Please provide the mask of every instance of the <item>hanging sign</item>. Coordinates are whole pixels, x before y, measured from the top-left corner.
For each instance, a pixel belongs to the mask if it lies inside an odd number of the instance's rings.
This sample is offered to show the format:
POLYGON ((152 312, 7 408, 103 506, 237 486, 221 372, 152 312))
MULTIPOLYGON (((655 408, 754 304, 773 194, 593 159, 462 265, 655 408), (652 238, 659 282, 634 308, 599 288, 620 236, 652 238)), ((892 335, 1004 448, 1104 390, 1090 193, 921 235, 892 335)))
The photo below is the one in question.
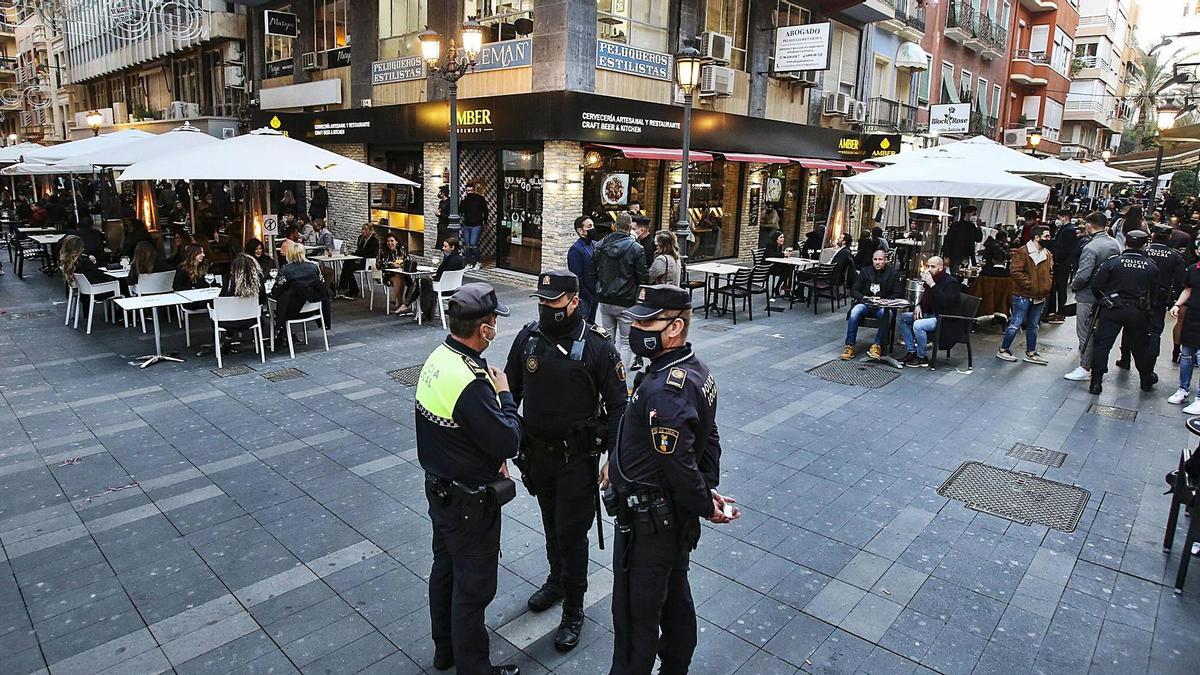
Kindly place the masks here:
POLYGON ((672 58, 670 54, 643 49, 620 43, 597 39, 596 68, 618 72, 653 79, 671 81, 673 77, 672 68, 672 58))
POLYGON ((271 10, 264 10, 264 18, 265 34, 294 38, 298 37, 298 19, 296 14, 286 12, 271 10))
POLYGON ((279 223, 277 215, 273 214, 263 214, 263 234, 266 236, 277 236, 279 233, 279 223))
POLYGON ((830 68, 832 31, 830 22, 780 27, 776 31, 773 72, 783 73, 802 71, 827 70, 830 68))
POLYGON ((967 133, 969 129, 970 117, 970 103, 948 103, 946 104, 936 104, 930 106, 930 120, 929 129, 930 133, 967 133))

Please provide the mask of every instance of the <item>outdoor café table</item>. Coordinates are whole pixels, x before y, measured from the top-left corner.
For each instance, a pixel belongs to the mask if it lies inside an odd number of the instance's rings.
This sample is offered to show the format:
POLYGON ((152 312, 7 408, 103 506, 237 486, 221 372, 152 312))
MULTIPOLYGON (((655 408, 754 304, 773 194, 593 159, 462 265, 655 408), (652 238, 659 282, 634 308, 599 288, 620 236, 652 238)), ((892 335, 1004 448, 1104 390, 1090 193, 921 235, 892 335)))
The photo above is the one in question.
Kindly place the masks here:
POLYGON ((158 311, 159 307, 170 307, 203 300, 210 300, 220 294, 219 289, 213 288, 151 295, 115 298, 115 303, 126 312, 150 308, 154 327, 155 353, 135 358, 130 364, 143 369, 162 361, 183 362, 184 359, 174 356, 170 356, 162 354, 158 311))
MULTIPOLYGON (((45 250, 47 264, 42 270, 47 274, 51 274, 59 268, 54 260, 52 247, 63 239, 67 235, 63 234, 36 234, 28 237, 42 246, 45 250)), ((23 276, 23 263, 18 271, 18 276, 23 276)))
POLYGON ((309 256, 308 260, 320 263, 330 263, 333 267, 335 280, 340 278, 341 265, 343 261, 358 260, 362 260, 362 256, 338 253, 331 255, 315 255, 309 256))
MULTIPOLYGON (((413 271, 406 271, 399 269, 385 270, 385 272, 396 272, 412 278, 415 280, 424 277, 431 277, 436 270, 433 266, 417 265, 413 271)), ((413 302, 413 310, 419 326, 423 323, 423 313, 421 307, 419 289, 416 298, 413 302)))
MULTIPOLYGON (((819 261, 794 255, 793 257, 779 257, 765 258, 766 262, 788 265, 792 267, 790 283, 790 288, 791 292, 795 292, 796 284, 795 276, 797 271, 820 265, 819 261)), ((777 308, 773 307, 772 311, 785 311, 782 307, 777 308)), ((777 297, 770 300, 773 302, 781 298, 777 297)))
POLYGON ((871 358, 869 354, 862 360, 880 361, 897 368, 903 367, 892 355, 895 339, 895 329, 896 321, 900 311, 906 311, 914 307, 913 303, 904 298, 890 299, 869 296, 863 298, 862 303, 871 308, 882 308, 884 312, 883 320, 886 326, 885 337, 887 349, 882 352, 881 358, 877 359, 871 358))
POLYGON ((704 311, 707 320, 710 308, 715 308, 715 291, 719 285, 721 276, 730 276, 747 268, 726 263, 712 262, 692 264, 688 266, 688 272, 701 272, 705 274, 704 311))

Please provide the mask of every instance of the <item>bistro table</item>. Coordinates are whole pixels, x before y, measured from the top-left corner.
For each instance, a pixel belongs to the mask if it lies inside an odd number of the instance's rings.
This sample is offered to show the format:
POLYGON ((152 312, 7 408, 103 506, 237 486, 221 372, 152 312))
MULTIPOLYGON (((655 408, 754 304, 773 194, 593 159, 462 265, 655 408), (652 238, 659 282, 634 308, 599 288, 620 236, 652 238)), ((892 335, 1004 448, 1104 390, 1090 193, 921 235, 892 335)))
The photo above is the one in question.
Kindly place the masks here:
POLYGON ((155 353, 135 358, 130 364, 144 369, 161 361, 177 362, 182 363, 185 359, 172 355, 163 355, 161 348, 161 340, 158 313, 158 308, 177 306, 191 302, 211 300, 219 295, 221 289, 211 288, 150 295, 116 298, 115 301, 120 308, 126 312, 150 309, 154 328, 155 353))
POLYGON ((730 276, 747 268, 733 264, 714 262, 707 262, 688 265, 688 272, 701 272, 705 274, 704 308, 706 320, 708 318, 710 308, 715 309, 715 292, 719 285, 721 276, 730 276))
MULTIPOLYGON (((401 269, 389 270, 385 270, 399 273, 412 278, 415 282, 418 278, 426 277, 432 278, 432 274, 436 271, 435 267, 423 265, 417 265, 413 271, 405 271, 401 269)), ((413 302, 413 309, 418 325, 423 325, 423 313, 421 308, 419 284, 418 283, 416 296, 413 302)))
MULTIPOLYGON (((792 267, 791 273, 789 293, 794 295, 796 288, 796 283, 795 276, 798 271, 819 265, 819 261, 808 258, 797 256, 790 257, 779 257, 765 258, 766 262, 788 265, 792 267)), ((772 311, 786 311, 781 307, 772 307, 772 311)), ((771 302, 782 299, 782 295, 771 298, 771 302)))
POLYGON ((892 356, 894 350, 896 322, 900 311, 910 310, 915 306, 913 302, 903 298, 891 299, 886 299, 873 296, 867 296, 862 299, 862 303, 871 308, 878 308, 883 309, 884 315, 882 319, 885 323, 886 329, 885 333, 887 348, 882 353, 879 359, 872 358, 869 353, 861 360, 866 361, 882 362, 898 369, 903 367, 901 363, 892 356))
POLYGON ((363 256, 339 253, 335 253, 331 255, 313 255, 308 257, 309 260, 319 263, 328 263, 333 265, 335 285, 339 283, 342 263, 346 261, 358 260, 362 260, 363 256))
MULTIPOLYGON (((48 275, 52 274, 59 268, 53 256, 53 246, 61 241, 67 235, 63 234, 39 234, 35 235, 30 235, 29 238, 45 248, 46 265, 42 270, 48 275)), ((22 263, 17 275, 23 277, 23 265, 22 263)))

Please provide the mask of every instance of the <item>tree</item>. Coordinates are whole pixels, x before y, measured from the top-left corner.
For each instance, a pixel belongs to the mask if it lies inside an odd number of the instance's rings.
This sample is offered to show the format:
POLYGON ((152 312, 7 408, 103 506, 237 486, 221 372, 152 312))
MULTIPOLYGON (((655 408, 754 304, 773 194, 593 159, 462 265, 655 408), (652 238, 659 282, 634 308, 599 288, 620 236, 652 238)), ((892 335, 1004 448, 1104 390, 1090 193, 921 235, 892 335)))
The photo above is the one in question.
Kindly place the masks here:
POLYGON ((1200 186, 1198 186, 1197 170, 1193 170, 1179 171, 1175 172, 1171 181, 1171 192, 1181 199, 1190 196, 1197 196, 1200 186))
MULTIPOLYGON (((1157 132, 1156 106, 1159 91, 1173 76, 1173 64, 1195 58, 1197 52, 1180 48, 1165 54, 1153 53, 1141 56, 1136 60, 1129 87, 1131 94, 1126 100, 1136 113, 1137 121, 1125 134, 1137 137, 1130 142, 1129 151, 1151 148, 1157 132)), ((1127 146, 1123 137, 1121 146, 1123 150, 1127 146)))

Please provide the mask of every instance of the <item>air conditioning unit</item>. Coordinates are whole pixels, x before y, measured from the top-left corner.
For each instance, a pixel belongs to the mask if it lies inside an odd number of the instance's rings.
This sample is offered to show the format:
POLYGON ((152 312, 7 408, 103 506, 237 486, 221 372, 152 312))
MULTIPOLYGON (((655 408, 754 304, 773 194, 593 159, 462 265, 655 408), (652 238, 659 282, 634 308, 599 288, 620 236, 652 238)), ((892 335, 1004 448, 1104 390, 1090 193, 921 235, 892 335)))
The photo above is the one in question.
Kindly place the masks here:
POLYGON ((1022 148, 1026 146, 1027 142, 1027 128, 1014 128, 1004 130, 1004 146, 1009 147, 1022 148))
POLYGON ((200 112, 199 104, 180 101, 172 101, 170 106, 161 110, 163 119, 188 119, 198 117, 200 112))
POLYGON ((715 65, 706 65, 702 67, 700 86, 700 97, 728 97, 734 94, 734 70, 728 67, 715 65))
POLYGON ((852 99, 847 95, 842 93, 829 93, 824 96, 823 114, 827 116, 845 116, 848 112, 849 104, 852 99))
POLYGON ((851 99, 846 118, 850 122, 865 122, 867 118, 867 104, 863 102, 851 99))
POLYGON ((715 62, 721 64, 727 64, 730 62, 732 53, 732 39, 728 36, 723 34, 712 32, 705 32, 700 35, 700 51, 702 56, 715 62))
POLYGON ((326 52, 308 52, 302 54, 301 59, 302 69, 308 71, 325 69, 326 65, 326 52))
POLYGON ((245 87, 245 77, 244 68, 240 65, 226 65, 224 68, 224 77, 225 87, 235 89, 245 87))
POLYGON ((229 41, 224 43, 222 47, 223 61, 227 64, 243 64, 243 51, 241 42, 237 41, 229 41))
POLYGON ((790 72, 774 72, 770 73, 770 77, 783 81, 794 83, 803 87, 817 86, 819 82, 819 71, 794 71, 790 72))

